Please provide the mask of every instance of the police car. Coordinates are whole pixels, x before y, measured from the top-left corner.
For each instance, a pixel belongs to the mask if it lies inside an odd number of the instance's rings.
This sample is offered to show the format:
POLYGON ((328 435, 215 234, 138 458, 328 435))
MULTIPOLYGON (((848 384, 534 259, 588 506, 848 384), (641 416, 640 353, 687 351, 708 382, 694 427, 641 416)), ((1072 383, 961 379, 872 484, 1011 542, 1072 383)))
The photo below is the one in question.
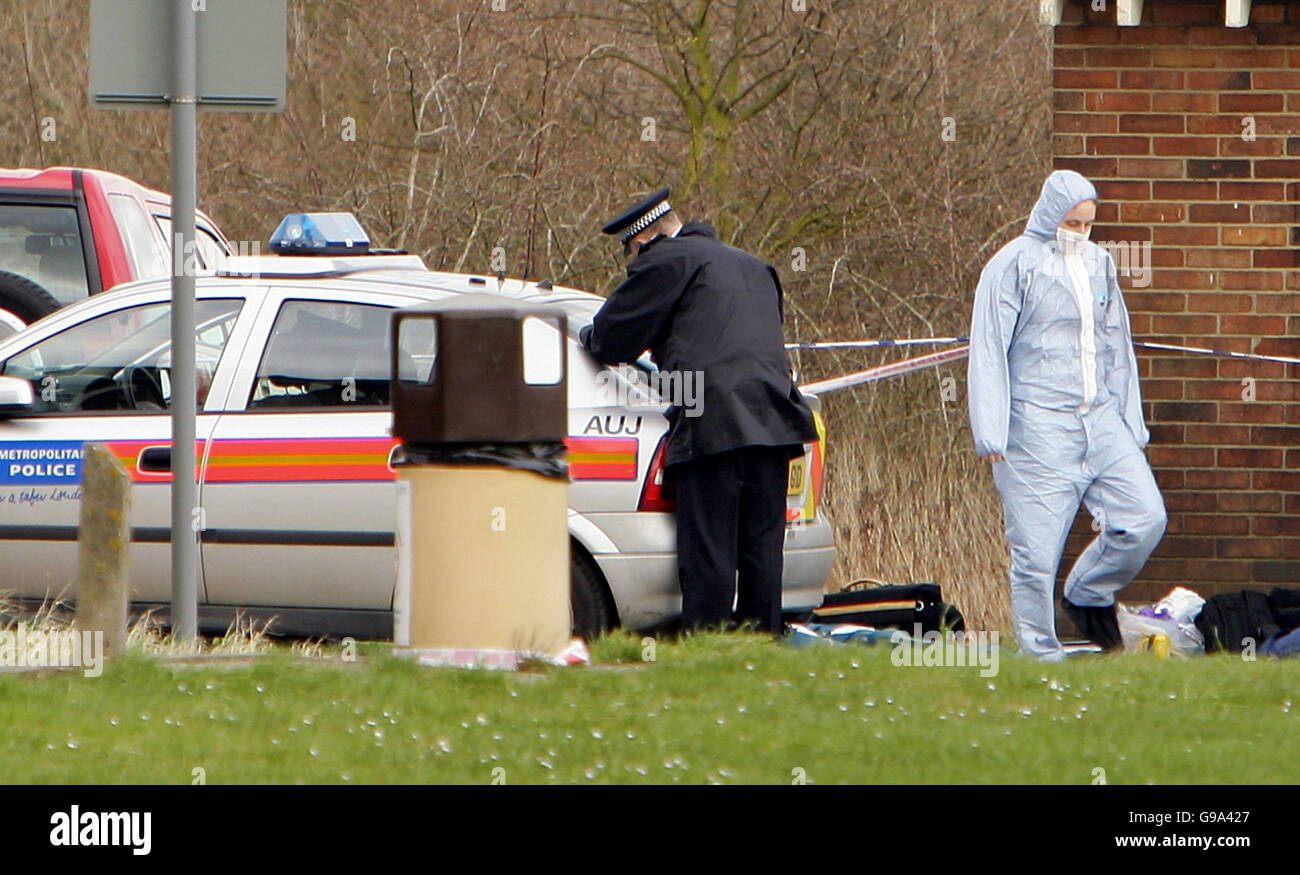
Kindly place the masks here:
MULTIPOLYGON (((300 217, 282 224, 271 251, 326 253, 265 257, 230 266, 245 274, 197 278, 198 448, 201 629, 222 632, 235 616, 277 619, 273 628, 285 634, 391 637, 395 574, 395 439, 391 436, 389 331, 393 311, 467 294, 487 294, 560 309, 567 315, 569 522, 575 631, 588 636, 613 625, 646 630, 681 614, 675 564, 673 502, 662 478, 669 400, 650 362, 619 368, 602 367, 576 339, 604 299, 581 291, 513 279, 429 271, 415 255, 371 254, 358 225, 343 242, 319 239, 331 221, 300 217)), ((165 610, 170 599, 169 282, 164 279, 130 283, 62 309, 0 342, 0 590, 29 604, 55 598, 73 600, 83 443, 104 442, 121 461, 132 478, 130 583, 133 605, 165 610)), ((821 508, 824 433, 790 468, 783 606, 794 611, 818 604, 834 558, 833 531, 821 508)))

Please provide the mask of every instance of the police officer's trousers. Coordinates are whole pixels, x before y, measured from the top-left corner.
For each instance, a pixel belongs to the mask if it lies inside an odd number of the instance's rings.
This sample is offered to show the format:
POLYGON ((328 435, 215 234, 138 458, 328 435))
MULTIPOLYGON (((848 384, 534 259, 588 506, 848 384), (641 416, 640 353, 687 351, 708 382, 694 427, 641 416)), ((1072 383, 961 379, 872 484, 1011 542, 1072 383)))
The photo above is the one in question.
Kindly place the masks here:
POLYGON ((736 602, 736 621, 752 621, 761 631, 781 631, 781 591, 787 482, 790 447, 753 446, 716 454, 672 466, 677 496, 677 565, 683 603, 682 628, 719 627, 732 618, 732 603, 736 602))

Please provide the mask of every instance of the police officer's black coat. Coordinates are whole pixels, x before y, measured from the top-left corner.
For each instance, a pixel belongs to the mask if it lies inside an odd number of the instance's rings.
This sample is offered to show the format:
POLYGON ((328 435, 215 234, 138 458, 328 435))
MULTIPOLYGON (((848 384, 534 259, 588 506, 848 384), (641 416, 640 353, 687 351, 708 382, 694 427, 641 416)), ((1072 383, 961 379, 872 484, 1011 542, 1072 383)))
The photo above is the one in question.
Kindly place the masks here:
MULTIPOLYGON (((776 269, 754 256, 719 241, 710 225, 694 221, 684 226, 674 238, 660 237, 644 246, 627 267, 628 277, 597 312, 590 332, 583 331, 588 349, 604 364, 633 362, 648 348, 661 370, 683 377, 690 372, 702 372, 702 394, 694 417, 679 406, 669 411, 670 433, 666 464, 671 465, 742 447, 801 445, 818 437, 811 412, 791 379, 784 347, 782 291, 776 269)), ((803 450, 792 446, 792 457, 803 450)))

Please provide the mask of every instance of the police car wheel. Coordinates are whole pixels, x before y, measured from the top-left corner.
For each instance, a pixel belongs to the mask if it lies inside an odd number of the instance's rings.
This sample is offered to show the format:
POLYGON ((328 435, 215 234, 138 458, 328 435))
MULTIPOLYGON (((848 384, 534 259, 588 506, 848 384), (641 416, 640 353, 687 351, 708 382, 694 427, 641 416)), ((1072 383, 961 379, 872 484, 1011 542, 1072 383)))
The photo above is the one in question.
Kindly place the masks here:
POLYGON ((612 628, 618 621, 602 576, 594 561, 575 544, 573 550, 571 572, 571 596, 572 630, 573 635, 589 641, 612 628))
POLYGON ((60 303, 42 287, 24 276, 6 271, 0 271, 0 317, 0 330, 5 336, 60 308, 60 303))

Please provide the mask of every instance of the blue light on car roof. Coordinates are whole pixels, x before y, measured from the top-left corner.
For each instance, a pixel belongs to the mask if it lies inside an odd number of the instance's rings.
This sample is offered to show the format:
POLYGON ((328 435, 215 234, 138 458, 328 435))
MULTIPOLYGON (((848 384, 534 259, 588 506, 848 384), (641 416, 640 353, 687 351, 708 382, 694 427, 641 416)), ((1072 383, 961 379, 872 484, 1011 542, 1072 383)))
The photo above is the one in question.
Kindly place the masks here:
POLYGON ((270 250, 275 253, 301 255, 315 254, 324 255, 354 254, 369 252, 370 240, 354 215, 350 213, 338 212, 334 213, 300 213, 286 215, 270 239, 270 250))

